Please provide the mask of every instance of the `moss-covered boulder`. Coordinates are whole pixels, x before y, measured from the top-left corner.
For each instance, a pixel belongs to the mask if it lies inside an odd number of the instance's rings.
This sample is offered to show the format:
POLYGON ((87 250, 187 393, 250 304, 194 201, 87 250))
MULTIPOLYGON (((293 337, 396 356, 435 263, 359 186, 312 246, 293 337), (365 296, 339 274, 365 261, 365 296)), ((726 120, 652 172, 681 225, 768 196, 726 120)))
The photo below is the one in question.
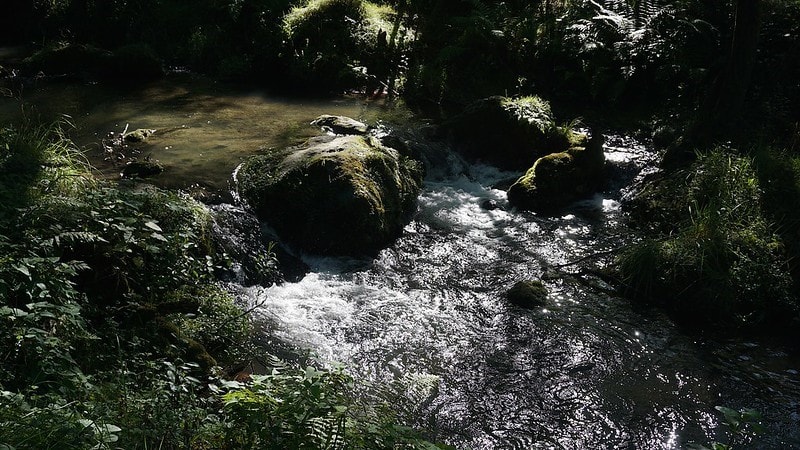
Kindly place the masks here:
POLYGON ((74 75, 95 78, 111 78, 132 81, 147 81, 159 78, 164 74, 161 62, 157 55, 148 46, 137 44, 128 45, 118 49, 114 52, 88 45, 65 43, 58 43, 42 49, 23 61, 22 69, 25 74, 31 75, 41 72, 48 76, 63 75, 74 75))
POLYGON ((601 187, 604 180, 604 168, 605 162, 602 136, 598 135, 589 139, 585 137, 572 139, 577 143, 565 151, 547 155, 538 159, 531 168, 508 189, 508 200, 515 207, 526 210, 543 211, 557 209, 594 192, 601 187))
POLYGON ((311 139, 301 146, 250 158, 241 165, 235 175, 238 193, 255 211, 259 218, 273 227, 282 239, 300 249, 311 253, 341 255, 362 255, 375 253, 399 235, 415 206, 422 179, 421 164, 395 150, 384 146, 372 136, 322 136, 311 139))
POLYGON ((539 156, 567 150, 570 146, 569 133, 556 125, 549 103, 538 97, 533 96, 518 98, 495 96, 477 101, 470 105, 460 114, 449 120, 444 126, 459 151, 470 159, 479 161, 505 169, 522 170, 531 166, 539 156))
POLYGON ((363 45, 361 40, 366 31, 363 26, 366 13, 363 0, 306 0, 291 9, 283 18, 283 29, 289 58, 287 70, 287 82, 303 85, 306 92, 311 91, 327 92, 351 88, 359 85, 359 76, 352 68, 358 65, 363 45))
POLYGON ((547 291, 542 282, 538 280, 527 280, 517 282, 512 288, 507 291, 506 296, 507 300, 512 304, 519 307, 531 309, 542 306, 546 303, 547 295, 547 291))

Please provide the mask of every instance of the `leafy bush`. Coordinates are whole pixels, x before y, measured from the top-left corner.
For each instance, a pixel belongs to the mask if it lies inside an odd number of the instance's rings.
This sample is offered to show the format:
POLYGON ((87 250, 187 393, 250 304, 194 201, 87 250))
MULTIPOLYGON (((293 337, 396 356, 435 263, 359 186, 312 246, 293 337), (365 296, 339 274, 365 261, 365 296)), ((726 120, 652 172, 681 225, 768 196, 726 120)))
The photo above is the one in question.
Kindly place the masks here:
POLYGON ((227 417, 241 427, 228 430, 227 441, 236 448, 283 449, 422 449, 434 450, 442 448, 423 440, 415 430, 395 424, 395 412, 378 408, 352 397, 355 380, 339 368, 320 370, 310 366, 303 369, 275 369, 269 375, 255 375, 245 384, 234 382, 225 383, 227 392, 223 395, 227 417))
MULTIPOLYGON (((2 435, 0 443, 28 448, 54 448, 63 444, 77 449, 110 444, 120 430, 106 419, 123 420, 104 409, 106 402, 121 401, 119 388, 113 400, 105 397, 108 378, 122 386, 132 374, 144 374, 149 360, 194 356, 185 349, 192 347, 184 336, 161 336, 166 317, 177 306, 170 294, 188 285, 211 286, 215 262, 207 234, 209 213, 195 202, 155 189, 121 190, 93 181, 75 157, 79 154, 58 126, 43 127, 26 124, 19 128, 6 128, 0 134, 0 146, 3 150, 0 177, 5 195, 17 194, 14 202, 3 203, 0 236, 0 345, 4 359, 0 371, 3 430, 17 430, 2 435), (23 429, 29 425, 28 419, 40 422, 40 426, 23 429)), ((221 305, 206 321, 235 324, 239 314, 221 305)), ((196 296, 207 309, 216 301, 223 304, 219 294, 207 289, 196 296)), ((158 380, 146 377, 135 384, 142 388, 158 380)), ((180 411, 173 406, 160 413, 180 411)), ((156 397, 139 399, 145 402, 156 401, 156 397)), ((160 429, 162 440, 168 430, 160 429)))
POLYGON ((364 19, 364 9, 361 0, 312 0, 303 6, 293 8, 284 18, 284 31, 290 46, 291 58, 290 68, 294 77, 298 77, 307 88, 316 91, 336 90, 356 84, 354 69, 358 55, 358 42, 356 37, 364 19))
POLYGON ((653 191, 643 194, 649 205, 642 214, 667 205, 680 220, 666 236, 634 245, 620 258, 619 267, 630 295, 646 301, 662 304, 684 322, 702 326, 715 325, 741 331, 766 328, 778 324, 787 325, 798 313, 797 297, 793 296, 783 247, 771 224, 762 213, 762 194, 751 159, 730 154, 729 150, 717 149, 700 157, 690 169, 673 174, 673 180, 686 180, 682 195, 667 183, 660 183, 653 191))

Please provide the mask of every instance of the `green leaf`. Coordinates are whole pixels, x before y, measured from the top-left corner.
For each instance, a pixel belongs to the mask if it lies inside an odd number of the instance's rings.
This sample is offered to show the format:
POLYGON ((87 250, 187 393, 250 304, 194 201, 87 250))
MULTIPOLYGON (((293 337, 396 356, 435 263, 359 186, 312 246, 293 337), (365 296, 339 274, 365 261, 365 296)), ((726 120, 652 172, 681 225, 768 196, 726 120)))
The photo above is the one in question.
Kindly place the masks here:
POLYGON ((123 430, 119 427, 115 425, 111 424, 105 424, 103 427, 105 432, 110 433, 116 433, 121 431, 123 430))
POLYGON ((756 422, 761 420, 761 415, 759 411, 752 409, 747 408, 742 410, 741 411, 741 420, 749 423, 756 422))
POLYGON ((5 306, 0 308, 0 316, 8 316, 12 319, 23 317, 28 315, 28 313, 20 309, 16 308, 10 308, 5 306))
POLYGON ((27 267, 23 265, 18 265, 20 266, 15 266, 15 269, 28 277, 31 277, 30 271, 29 271, 28 267, 27 267))
POLYGON ((152 232, 152 237, 160 241, 164 242, 168 242, 168 240, 162 235, 158 233, 154 232, 153 234, 152 232))
POLYGON ((737 411, 731 408, 723 406, 714 407, 724 415, 724 419, 727 424, 735 428, 739 426, 741 418, 741 414, 737 411))
POLYGON ((158 232, 162 232, 163 231, 156 223, 152 221, 149 221, 145 223, 145 226, 153 230, 158 232))
POLYGON ((324 374, 324 372, 316 370, 313 366, 307 366, 305 370, 305 374, 304 374, 306 379, 312 379, 324 374))

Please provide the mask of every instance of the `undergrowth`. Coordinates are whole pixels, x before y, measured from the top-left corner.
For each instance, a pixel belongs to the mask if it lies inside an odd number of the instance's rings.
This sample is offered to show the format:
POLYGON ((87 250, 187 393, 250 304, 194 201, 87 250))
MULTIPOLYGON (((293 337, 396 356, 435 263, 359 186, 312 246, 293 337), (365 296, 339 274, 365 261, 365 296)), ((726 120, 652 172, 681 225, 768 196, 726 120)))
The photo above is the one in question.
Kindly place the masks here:
POLYGON ((681 322, 707 329, 714 327, 729 332, 769 331, 773 332, 786 331, 798 314, 797 299, 793 292, 785 246, 773 223, 764 211, 764 191, 752 158, 735 154, 731 149, 718 148, 699 156, 697 162, 687 169, 669 175, 670 179, 653 185, 640 196, 639 202, 647 205, 638 214, 661 221, 653 227, 661 233, 628 249, 617 262, 627 291, 634 298, 663 305, 681 322))
POLYGON ((258 344, 251 319, 217 281, 217 274, 228 267, 228 257, 215 247, 210 235, 212 216, 205 206, 187 197, 150 187, 113 185, 93 180, 78 151, 65 135, 63 124, 44 126, 28 124, 0 129, 0 449, 174 448, 201 449, 248 448, 436 448, 420 438, 416 431, 397 425, 393 409, 379 409, 355 394, 357 382, 342 369, 320 369, 284 363, 268 355, 258 344), (241 373, 236 382, 227 375, 256 360, 264 375, 241 373))

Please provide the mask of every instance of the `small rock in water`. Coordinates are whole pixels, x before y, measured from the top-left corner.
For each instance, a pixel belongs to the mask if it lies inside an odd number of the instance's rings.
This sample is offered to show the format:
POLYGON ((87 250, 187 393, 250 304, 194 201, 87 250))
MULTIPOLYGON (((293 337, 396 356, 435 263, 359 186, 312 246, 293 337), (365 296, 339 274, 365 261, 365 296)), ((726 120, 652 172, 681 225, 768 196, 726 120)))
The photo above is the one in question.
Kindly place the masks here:
POLYGON ((485 199, 480 202, 480 208, 484 210, 490 211, 495 210, 499 208, 499 204, 494 200, 490 199, 485 199))
POLYGON ((343 116, 321 115, 310 123, 324 129, 338 135, 364 135, 367 133, 368 129, 367 125, 351 118, 343 116))
POLYGON ((509 302, 516 306, 529 309, 542 306, 546 303, 547 295, 547 291, 541 281, 537 280, 527 280, 518 282, 505 294, 509 302))
POLYGON ((123 139, 127 142, 135 142, 133 143, 143 142, 158 130, 152 129, 137 129, 124 134, 123 139))

